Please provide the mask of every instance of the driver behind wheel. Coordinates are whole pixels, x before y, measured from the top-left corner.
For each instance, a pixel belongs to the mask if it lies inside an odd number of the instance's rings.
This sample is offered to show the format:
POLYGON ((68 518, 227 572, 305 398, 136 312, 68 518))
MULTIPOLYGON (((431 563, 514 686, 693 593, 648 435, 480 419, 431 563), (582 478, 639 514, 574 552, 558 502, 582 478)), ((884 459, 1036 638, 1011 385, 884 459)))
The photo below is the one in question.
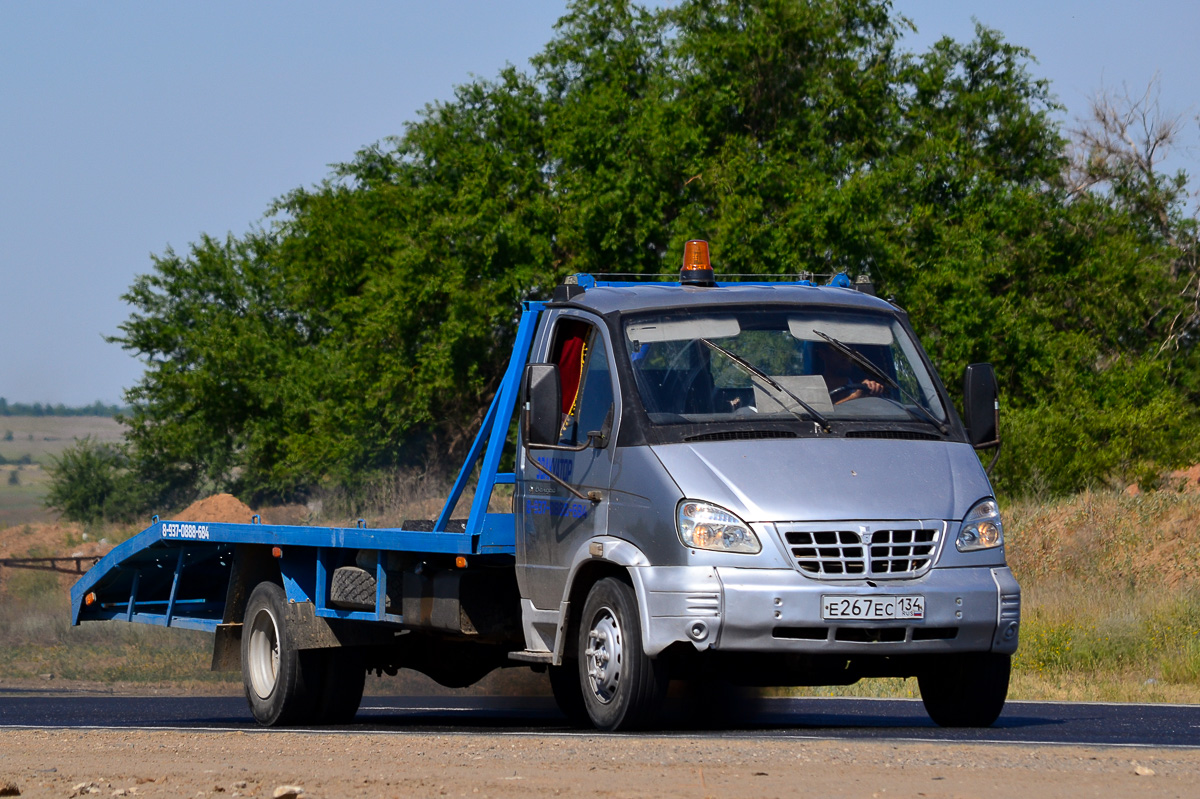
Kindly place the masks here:
POLYGON ((813 372, 822 375, 826 382, 830 395, 830 401, 835 405, 870 396, 881 396, 885 391, 885 386, 874 380, 866 378, 863 373, 851 360, 827 345, 814 345, 812 354, 813 372))

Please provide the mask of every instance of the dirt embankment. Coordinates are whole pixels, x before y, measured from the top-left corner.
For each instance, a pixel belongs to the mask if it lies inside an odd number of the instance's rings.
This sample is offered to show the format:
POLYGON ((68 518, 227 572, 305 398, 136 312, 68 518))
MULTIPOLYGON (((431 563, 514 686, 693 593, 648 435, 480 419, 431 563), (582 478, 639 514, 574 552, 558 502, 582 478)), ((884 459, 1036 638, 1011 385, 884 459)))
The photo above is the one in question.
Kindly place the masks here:
MULTIPOLYGON (((113 540, 128 535, 130 531, 113 526, 97 528, 90 532, 82 524, 60 521, 56 522, 37 522, 0 528, 0 557, 103 556, 114 546, 113 540)), ((184 509, 164 516, 173 520, 224 523, 250 523, 257 512, 264 524, 297 524, 303 522, 308 510, 302 505, 277 506, 257 511, 230 494, 221 493, 196 501, 184 509)))
POLYGON ((196 501, 183 510, 170 515, 173 520, 224 523, 251 523, 253 516, 259 514, 263 524, 282 524, 293 525, 303 523, 309 512, 304 505, 297 505, 274 506, 255 510, 232 495, 225 493, 221 493, 196 501))
MULTIPOLYGON (((1004 508, 1006 527, 1006 555, 1013 570, 1027 586, 1072 581, 1081 584, 1130 585, 1174 591, 1200 589, 1200 488, 1173 483, 1164 490, 1138 493, 1086 492, 1067 498, 1040 503, 1018 502, 1004 508)), ((1200 474, 1200 466, 1187 471, 1200 474)))

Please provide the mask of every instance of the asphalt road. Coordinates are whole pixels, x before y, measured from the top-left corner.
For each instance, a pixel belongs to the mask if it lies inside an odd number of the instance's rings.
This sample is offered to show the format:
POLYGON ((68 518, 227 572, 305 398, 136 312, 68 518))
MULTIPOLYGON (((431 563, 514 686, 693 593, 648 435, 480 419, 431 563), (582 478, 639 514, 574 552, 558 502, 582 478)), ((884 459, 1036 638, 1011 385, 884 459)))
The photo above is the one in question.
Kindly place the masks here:
MULTIPOLYGON (((830 699, 764 699, 719 724, 696 725, 674 711, 665 716, 662 734, 691 736, 903 740, 1200 748, 1200 706, 1023 702, 1010 702, 996 725, 986 729, 951 730, 935 727, 916 700, 830 699)), ((0 692, 0 727, 53 727, 131 729, 257 730, 242 697, 142 697, 34 696, 15 691, 0 692)), ((321 730, 348 733, 388 733, 585 734, 568 728, 550 699, 481 697, 392 697, 366 696, 354 724, 321 730)))

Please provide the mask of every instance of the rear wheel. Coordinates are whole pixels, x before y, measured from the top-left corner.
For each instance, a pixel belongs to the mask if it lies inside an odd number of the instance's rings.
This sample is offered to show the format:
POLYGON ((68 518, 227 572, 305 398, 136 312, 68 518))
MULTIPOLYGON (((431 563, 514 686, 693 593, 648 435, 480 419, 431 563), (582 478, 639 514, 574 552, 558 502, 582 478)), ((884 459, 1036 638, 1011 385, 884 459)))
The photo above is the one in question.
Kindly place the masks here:
POLYGON ((286 626, 286 597, 281 586, 265 581, 257 586, 248 598, 243 625, 241 647, 242 672, 246 697, 254 718, 264 726, 304 723, 315 717, 318 709, 320 670, 316 652, 296 650, 290 646, 286 626))
POLYGON ((649 657, 644 652, 634 591, 627 583, 612 577, 602 579, 593 586, 584 605, 579 631, 578 652, 578 670, 585 709, 595 728, 606 731, 632 729, 648 725, 665 698, 668 680, 665 664, 649 657))
POLYGON ((931 665, 922 669, 918 675, 918 683, 923 703, 931 719, 941 727, 989 727, 998 719, 1007 697, 1011 663, 1011 655, 991 653, 965 653, 932 658, 931 665))
POLYGON ((317 715, 317 723, 332 724, 348 723, 354 718, 361 703, 365 682, 366 668, 361 654, 353 649, 336 648, 319 651, 322 661, 321 690, 317 715))

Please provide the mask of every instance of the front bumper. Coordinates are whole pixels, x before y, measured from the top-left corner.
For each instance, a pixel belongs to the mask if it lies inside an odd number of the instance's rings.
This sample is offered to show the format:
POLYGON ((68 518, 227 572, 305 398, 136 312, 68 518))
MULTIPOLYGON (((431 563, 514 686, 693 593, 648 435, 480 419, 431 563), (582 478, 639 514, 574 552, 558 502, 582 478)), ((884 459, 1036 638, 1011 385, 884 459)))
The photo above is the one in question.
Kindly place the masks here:
POLYGON ((653 657, 676 642, 689 642, 698 649, 745 652, 897 655, 946 652, 1015 652, 1019 640, 1020 588, 1008 567, 934 568, 920 578, 890 581, 817 581, 790 569, 746 569, 701 566, 665 567, 631 567, 643 613, 642 630, 646 652, 653 657), (821 612, 821 596, 831 594, 874 598, 919 595, 925 597, 925 618, 920 620, 824 621, 821 612))

